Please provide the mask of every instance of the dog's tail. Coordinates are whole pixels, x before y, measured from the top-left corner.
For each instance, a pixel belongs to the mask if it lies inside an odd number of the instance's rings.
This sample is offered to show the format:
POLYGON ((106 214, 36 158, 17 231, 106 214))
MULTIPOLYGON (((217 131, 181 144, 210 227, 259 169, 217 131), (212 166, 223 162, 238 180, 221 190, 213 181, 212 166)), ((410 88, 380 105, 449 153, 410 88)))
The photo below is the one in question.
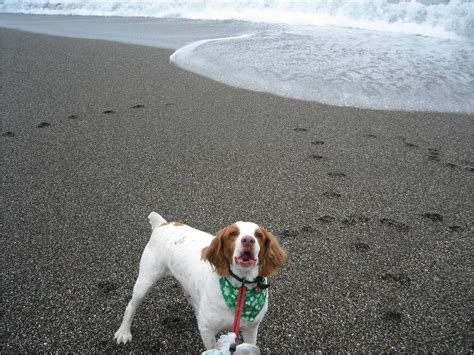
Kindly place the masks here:
POLYGON ((162 216, 155 212, 151 212, 148 217, 148 220, 151 226, 152 226, 152 230, 154 230, 163 224, 168 222, 162 217, 162 216))

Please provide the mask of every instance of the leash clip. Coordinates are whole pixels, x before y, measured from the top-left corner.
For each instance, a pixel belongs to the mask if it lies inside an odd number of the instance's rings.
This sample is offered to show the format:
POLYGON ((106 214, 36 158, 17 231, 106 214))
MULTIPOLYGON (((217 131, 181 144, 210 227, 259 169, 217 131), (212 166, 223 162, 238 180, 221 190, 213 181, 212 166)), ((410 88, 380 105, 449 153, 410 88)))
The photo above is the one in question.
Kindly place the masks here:
POLYGON ((271 286, 270 285, 269 283, 265 283, 265 278, 261 276, 258 276, 256 279, 257 284, 255 290, 258 293, 260 293, 266 289, 267 289, 271 286))

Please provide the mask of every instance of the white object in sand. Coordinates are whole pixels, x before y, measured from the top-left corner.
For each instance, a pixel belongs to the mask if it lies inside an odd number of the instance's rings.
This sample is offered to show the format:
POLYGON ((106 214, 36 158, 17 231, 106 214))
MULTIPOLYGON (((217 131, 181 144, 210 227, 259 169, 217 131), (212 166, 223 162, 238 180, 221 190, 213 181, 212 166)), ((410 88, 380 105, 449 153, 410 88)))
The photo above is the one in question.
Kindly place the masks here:
MULTIPOLYGON (((221 335, 216 345, 216 349, 207 350, 201 354, 203 355, 227 355, 231 354, 229 350, 230 346, 235 342, 236 337, 235 333, 231 332, 231 333, 221 335)), ((236 355, 260 355, 260 351, 257 346, 246 343, 238 344, 234 353, 236 355)))

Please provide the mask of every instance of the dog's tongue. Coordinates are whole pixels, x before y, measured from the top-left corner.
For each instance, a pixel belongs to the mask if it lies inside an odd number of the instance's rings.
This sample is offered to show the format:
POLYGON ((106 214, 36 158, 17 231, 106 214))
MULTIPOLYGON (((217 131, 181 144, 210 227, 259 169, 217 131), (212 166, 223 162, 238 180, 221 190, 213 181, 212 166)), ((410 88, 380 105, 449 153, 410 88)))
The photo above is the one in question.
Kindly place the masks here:
POLYGON ((255 260, 252 253, 249 251, 244 251, 236 260, 237 264, 238 264, 243 267, 250 267, 254 266, 256 261, 255 260))

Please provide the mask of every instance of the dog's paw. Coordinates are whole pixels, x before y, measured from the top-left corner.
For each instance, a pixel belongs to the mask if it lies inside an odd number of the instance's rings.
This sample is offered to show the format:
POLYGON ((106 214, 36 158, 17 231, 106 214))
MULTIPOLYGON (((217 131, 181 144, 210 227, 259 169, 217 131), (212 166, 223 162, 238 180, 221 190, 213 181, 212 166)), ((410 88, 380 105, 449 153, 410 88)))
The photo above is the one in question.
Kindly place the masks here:
POLYGON ((132 340, 132 335, 130 331, 128 330, 124 330, 120 329, 115 333, 114 338, 115 340, 116 338, 117 344, 121 344, 122 343, 124 344, 132 340))

